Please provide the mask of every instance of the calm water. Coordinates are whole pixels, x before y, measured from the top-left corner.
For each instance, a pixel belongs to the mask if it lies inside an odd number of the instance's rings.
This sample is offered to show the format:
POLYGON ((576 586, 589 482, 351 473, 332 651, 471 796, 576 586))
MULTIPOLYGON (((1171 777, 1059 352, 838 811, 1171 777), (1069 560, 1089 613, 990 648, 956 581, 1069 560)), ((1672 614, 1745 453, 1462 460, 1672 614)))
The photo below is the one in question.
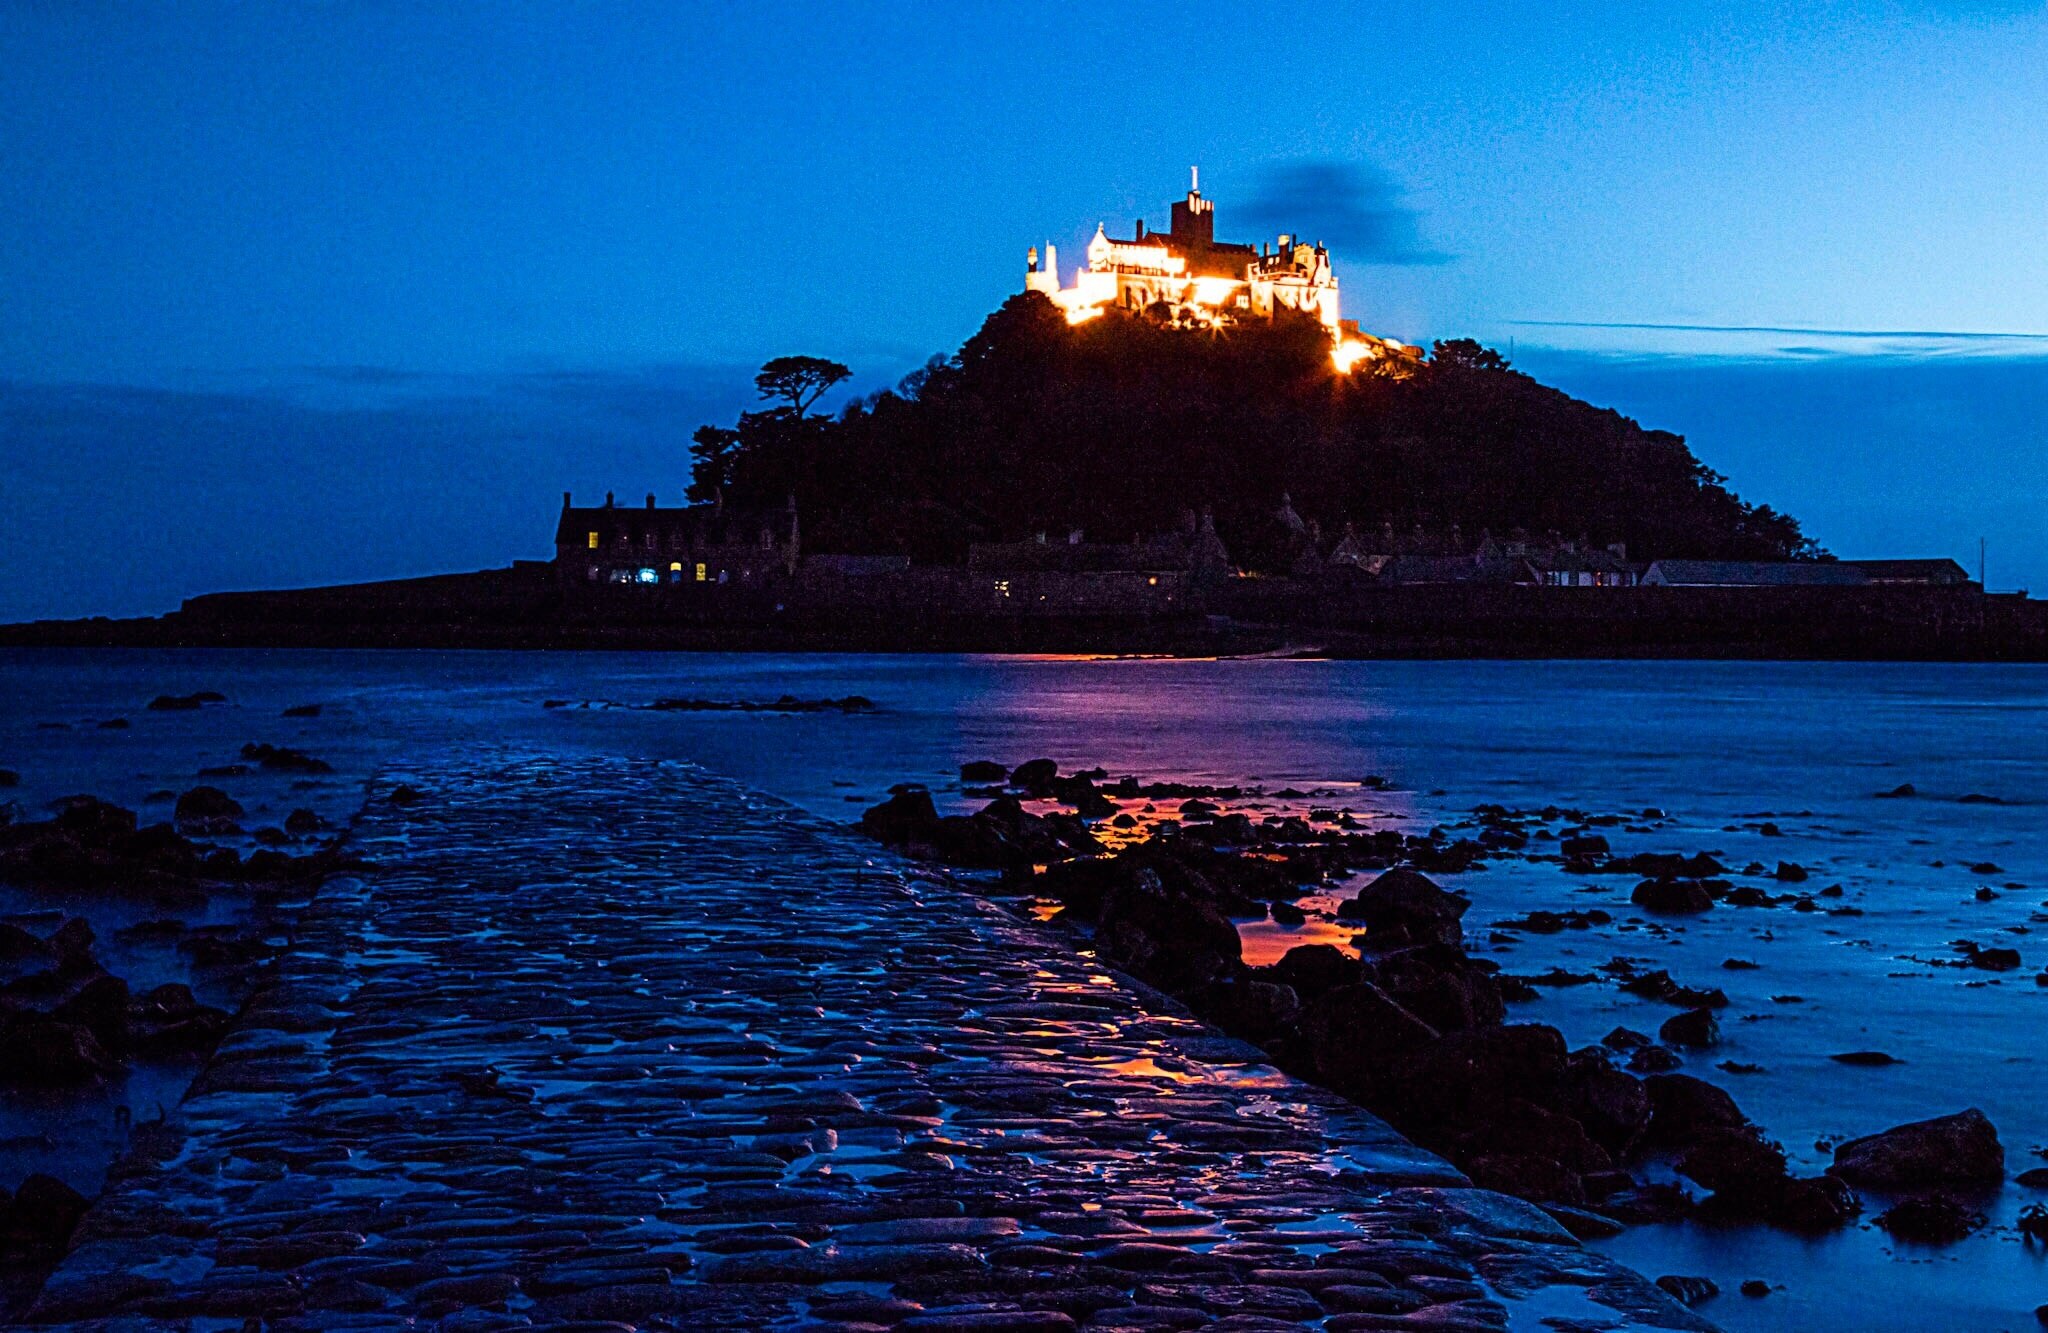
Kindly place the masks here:
MULTIPOLYGON (((2035 1164, 2048 1136, 2048 1066, 2040 1046, 2048 993, 2032 979, 2048 962, 2048 836, 2048 668, 1852 664, 1133 662, 926 657, 21 651, 0 654, 0 766, 21 772, 20 807, 87 790, 131 805, 191 784, 199 766, 231 762, 245 740, 298 745, 336 764, 336 777, 309 787, 262 775, 224 781, 259 824, 302 804, 345 817, 365 774, 474 739, 698 761, 841 820, 900 780, 947 784, 963 759, 1048 757, 1152 777, 1310 787, 1384 774, 1398 789, 1372 798, 1382 817, 1413 827, 1455 823, 1482 802, 1618 812, 1660 806, 1677 821, 1653 834, 1615 834, 1616 850, 1713 850, 1729 863, 1800 861, 1861 917, 1720 908, 1680 927, 1650 928, 1626 909, 1627 880, 1572 881, 1553 866, 1508 862, 1462 878, 1475 902, 1467 932, 1506 967, 1527 973, 1628 955, 1730 993, 1725 1045, 1686 1068, 1723 1084, 1808 1169, 1828 1160, 1814 1143, 1978 1105, 1999 1125, 2013 1173, 2035 1164), (881 708, 870 716, 651 713, 622 707, 663 697, 768 698, 867 695, 881 708), (1490 944, 1486 924, 1533 908, 1599 905, 1616 913, 1612 928, 1490 944), (2002 977, 1944 965, 1957 939, 2018 947, 2027 966, 2002 977), (198 713, 147 713, 150 696, 213 688, 231 701, 198 713), (1872 1047, 1906 1062, 1887 1070, 1843 1069, 1825 1056, 1872 1047), (318 719, 281 719, 285 706, 322 703, 318 719), (1873 798, 1905 781, 1921 792, 1912 801, 1873 798), (1763 1066, 1759 1074, 1722 1073, 1723 1059, 1763 1066), (1723 971, 1729 956, 1760 963, 1756 971, 1723 971)), ((2029 1193, 2013 1186, 1991 1202, 1995 1228, 1945 1251, 1898 1247, 1869 1225, 1813 1242, 1755 1229, 1636 1229, 1609 1247, 1648 1272, 1704 1272, 1727 1292, 1702 1311, 1730 1328, 2033 1329, 2033 1307, 2048 1300, 2048 1268, 2010 1230, 2029 1193), (1733 1294, 1749 1276, 1785 1285, 1761 1302, 1733 1294)), ((1671 1011, 1601 986, 1551 992, 1516 1016, 1555 1023, 1578 1045, 1620 1024, 1651 1031, 1671 1011)), ((142 1111, 159 1087, 129 1090, 142 1111)))

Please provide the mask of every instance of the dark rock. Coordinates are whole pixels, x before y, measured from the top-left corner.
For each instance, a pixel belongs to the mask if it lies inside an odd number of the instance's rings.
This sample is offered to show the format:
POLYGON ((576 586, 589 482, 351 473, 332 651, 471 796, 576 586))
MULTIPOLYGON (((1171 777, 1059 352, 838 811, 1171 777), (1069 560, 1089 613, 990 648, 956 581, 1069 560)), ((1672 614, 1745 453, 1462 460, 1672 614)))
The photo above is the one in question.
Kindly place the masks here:
POLYGON ((1460 949, 1445 945, 1429 945, 1398 950, 1378 957, 1372 966, 1376 983, 1405 1008, 1443 1033, 1499 1025, 1506 1016, 1502 990, 1490 966, 1468 958, 1460 949))
POLYGON ((1311 944, 1291 947, 1270 970, 1273 981, 1290 986, 1304 999, 1311 1001, 1339 987, 1356 983, 1363 978, 1360 963, 1332 944, 1311 944))
POLYGON ((159 695, 152 699, 147 706, 150 711, 196 711, 206 704, 225 702, 225 696, 213 691, 201 691, 186 695, 159 695))
POLYGON ((1803 882, 1808 879, 1809 873, 1804 867, 1796 863, 1780 861, 1777 866, 1773 877, 1782 882, 1803 882))
POLYGON ((1767 1297, 1772 1289, 1768 1282, 1758 1279, 1749 1279, 1742 1282, 1739 1289, 1742 1295, 1751 1298, 1760 1298, 1767 1297))
POLYGON ((1630 896, 1632 902, 1648 911, 1663 914, 1695 914, 1709 910, 1713 905, 1713 897, 1704 883, 1696 879, 1648 879, 1638 884, 1630 896))
POLYGON ((2004 947, 1995 947, 1975 950, 1969 957, 1970 965, 1981 970, 2001 972, 2015 970, 2022 965, 2021 955, 2015 949, 2004 947))
POLYGON ((1832 1061, 1845 1065, 1859 1067, 1881 1067, 1902 1063, 1899 1059, 1887 1053, 1879 1051, 1854 1051, 1832 1054, 1828 1058, 1832 1061))
POLYGON ((296 836, 306 836, 323 830, 328 827, 327 821, 311 809, 299 808, 289 812, 282 827, 286 833, 296 836))
POLYGON ((1685 1074, 1661 1074, 1644 1079, 1644 1089, 1653 1107, 1648 1137, 1653 1144, 1670 1147, 1682 1147, 1701 1141, 1703 1136, 1719 1130, 1749 1130, 1750 1124, 1727 1091, 1705 1081, 1685 1074))
POLYGON ((1596 834, 1582 834, 1562 838, 1559 845, 1561 854, 1570 859, 1589 859, 1607 855, 1610 849, 1608 841, 1604 836, 1596 834))
POLYGON ((116 1066, 88 1027, 32 1012, 19 1012, 0 1016, 0 1079, 13 1086, 63 1087, 96 1081, 116 1071, 116 1066))
POLYGON ((174 819, 180 832, 190 834, 228 834, 238 831, 236 821, 245 813, 240 803, 218 788, 210 786, 196 786, 180 795, 174 808, 174 819))
POLYGON ((1097 946, 1103 958, 1172 993, 1204 984, 1240 963, 1242 945, 1236 927, 1213 905, 1163 883, 1155 870, 1141 869, 1132 882, 1116 886, 1104 900, 1097 928, 1097 946))
POLYGON ((1663 1275, 1655 1279, 1655 1285, 1671 1296, 1682 1305, 1690 1308, 1719 1295, 1718 1285, 1706 1277, 1677 1275, 1663 1275))
POLYGON ((1702 1134, 1677 1158, 1676 1170, 1728 1200, 1743 1204, 1741 1212, 1754 1212, 1757 1205, 1775 1196, 1788 1174, 1784 1151, 1745 1128, 1712 1130, 1702 1134))
POLYGON ((1374 949, 1403 947, 1418 944, 1458 945, 1463 934, 1459 920, 1470 905, 1463 897, 1446 892, 1423 874, 1402 866, 1384 872, 1339 906, 1338 920, 1364 922, 1367 942, 1374 949))
POLYGON ((108 1051, 120 1051, 127 1045, 130 996, 128 984, 119 978, 102 974, 89 981, 71 997, 53 1011, 52 1017, 61 1022, 79 1025, 90 1031, 97 1042, 108 1051))
POLYGON ((1271 905, 1271 915, 1276 924, 1291 928, 1304 925, 1307 919, 1305 911, 1296 904, 1287 902, 1277 902, 1271 905))
POLYGON ((900 790, 886 801, 866 811, 858 822, 861 831, 887 845, 906 846, 914 842, 928 842, 938 827, 939 817, 929 792, 922 788, 911 787, 900 790))
POLYGON ((1299 1025, 1307 1062, 1321 1084, 1371 1106, 1390 1077, 1393 1064, 1434 1042, 1440 1034, 1372 983, 1362 982, 1334 988, 1307 1006, 1299 1025))
POLYGON ((959 769, 959 777, 963 782, 978 784, 1002 783, 1008 780, 1009 770, 1002 764, 987 760, 979 760, 963 763, 959 769))
POLYGON ((61 1248, 67 1241, 88 1207, 86 1198, 63 1181, 42 1173, 34 1173, 25 1178, 15 1192, 12 1202, 4 1208, 4 1239, 0 1241, 0 1251, 10 1248, 3 1240, 40 1247, 61 1248))
POLYGON ((1589 1136, 1610 1153, 1624 1156, 1646 1130, 1652 1115, 1652 1104, 1641 1081, 1609 1065, 1605 1060, 1591 1055, 1573 1055, 1569 1059, 1562 1079, 1560 1107, 1582 1125, 1589 1136))
POLYGON ((1637 1073, 1646 1075, 1663 1073, 1682 1068, 1683 1061, 1674 1051, 1662 1046, 1651 1045, 1631 1051, 1626 1062, 1629 1069, 1637 1073))
POLYGON ((1010 781, 1017 789, 1036 795, 1043 793, 1049 795, 1059 772, 1057 762, 1048 758, 1037 758, 1016 766, 1009 774, 1010 781))
POLYGON ((1659 1037, 1670 1045, 1689 1048, 1709 1048, 1719 1043, 1719 1027, 1712 1010, 1707 1008, 1697 1008, 1680 1013, 1665 1021, 1659 1028, 1659 1037))
POLYGON ((331 764, 293 748, 275 746, 264 743, 249 743, 243 745, 240 752, 243 759, 256 763, 265 770, 284 772, 311 773, 329 773, 333 771, 331 764))
POLYGON ((316 703, 288 707, 282 711, 282 716, 286 718, 308 718, 320 716, 322 709, 322 705, 316 703))
POLYGON ((1953 1115, 1911 1123, 1839 1145, 1828 1172, 1862 1188, 1898 1190, 1993 1183, 2004 1178, 2004 1153, 1994 1127, 1981 1112, 1973 1108, 1953 1115))
POLYGON ((1917 790, 1912 783, 1903 783, 1891 790, 1876 793, 1877 798, 1888 799, 1896 799, 1911 798, 1917 796, 1917 790))
POLYGON ((1950 1244, 1960 1241, 1985 1225, 1986 1217, 1960 1200, 1945 1194, 1935 1194, 1905 1199, 1876 1218, 1877 1224, 1897 1239, 1926 1244, 1950 1244))

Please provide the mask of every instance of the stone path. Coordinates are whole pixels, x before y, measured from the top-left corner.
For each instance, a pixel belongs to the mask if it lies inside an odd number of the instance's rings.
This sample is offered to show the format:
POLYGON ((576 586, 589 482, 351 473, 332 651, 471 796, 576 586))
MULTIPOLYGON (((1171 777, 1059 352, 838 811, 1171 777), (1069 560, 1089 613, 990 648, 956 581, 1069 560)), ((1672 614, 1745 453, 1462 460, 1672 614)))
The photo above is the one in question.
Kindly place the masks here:
POLYGON ((325 888, 281 968, 168 1123, 144 1129, 29 1321, 109 1328, 550 1328, 1245 1329, 1709 1328, 1634 1275, 1581 1249, 1537 1210, 1478 1190, 1362 1112, 1257 1063, 1259 1057, 1103 973, 1065 941, 945 881, 912 873, 820 821, 687 766, 468 751, 380 783, 355 835, 376 868, 325 888), (425 792, 414 806, 388 800, 399 779, 425 792))

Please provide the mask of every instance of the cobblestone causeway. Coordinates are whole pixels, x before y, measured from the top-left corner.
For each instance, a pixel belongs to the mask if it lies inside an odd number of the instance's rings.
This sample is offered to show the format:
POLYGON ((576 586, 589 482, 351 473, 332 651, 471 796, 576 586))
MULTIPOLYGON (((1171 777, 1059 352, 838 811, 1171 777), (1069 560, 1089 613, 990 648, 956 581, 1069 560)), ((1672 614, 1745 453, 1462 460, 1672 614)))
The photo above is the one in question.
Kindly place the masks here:
POLYGON ((168 1123, 145 1127, 28 1319, 35 1324, 109 1328, 547 1328, 1250 1329, 1709 1328, 1634 1274, 1583 1250, 1536 1209, 1477 1189, 1368 1115, 1257 1063, 1259 1057, 1100 971, 1068 941, 946 882, 896 864, 822 821, 685 765, 463 751, 379 781, 355 834, 373 868, 325 887, 276 973, 168 1123), (399 780, 424 792, 416 805, 388 799, 399 780))

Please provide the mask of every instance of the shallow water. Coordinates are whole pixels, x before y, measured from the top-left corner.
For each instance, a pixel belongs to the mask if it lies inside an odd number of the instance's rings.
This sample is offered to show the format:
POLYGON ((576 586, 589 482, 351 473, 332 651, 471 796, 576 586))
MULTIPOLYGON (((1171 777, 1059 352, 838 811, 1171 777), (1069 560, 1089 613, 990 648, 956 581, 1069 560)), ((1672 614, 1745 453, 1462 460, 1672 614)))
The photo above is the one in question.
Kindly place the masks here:
MULTIPOLYGON (((1622 954, 1730 994, 1723 1048, 1687 1060, 1688 1071, 1721 1083, 1808 1169, 1828 1160, 1814 1144, 1976 1104, 1999 1126, 2013 1173, 2032 1165, 2048 1136, 2048 1070, 2039 1048, 2048 874, 2048 668, 1906 664, 1213 662, 598 654, 147 652, 16 651, 0 654, 0 765, 23 776, 12 797, 26 811, 67 792, 92 791, 129 804, 194 783, 198 767, 231 761, 245 740, 300 746, 336 764, 337 774, 310 787, 263 774, 220 781, 263 823, 300 804, 345 817, 364 775, 437 743, 482 737, 581 751, 696 760, 840 820, 901 780, 949 785, 961 760, 1038 756, 1157 778, 1315 788, 1384 774, 1397 789, 1358 797, 1380 817, 1414 828, 1457 823, 1479 804, 1575 806, 1594 813, 1661 807, 1672 819, 1652 833, 1608 832, 1618 852, 1715 850, 1727 863, 1799 861, 1861 917, 1722 907, 1683 924, 1651 924, 1627 905, 1627 878, 1571 879, 1552 865, 1505 861, 1459 879, 1476 904, 1466 922, 1476 949, 1516 972, 1587 968, 1622 954), (877 701, 875 715, 659 713, 628 707, 662 697, 838 697, 855 692, 877 701), (1614 913, 1611 927, 1544 937, 1492 936, 1490 924, 1532 909, 1597 906, 1614 913), (2018 947, 2026 967, 1997 975, 1947 965, 1956 939, 2018 947), (212 688, 230 701, 197 713, 148 713, 150 696, 212 688), (1889 1069, 1844 1069, 1827 1054, 1874 1047, 1904 1059, 1889 1069), (282 719, 283 707, 314 701, 320 718, 282 719), (1910 801, 1873 797, 1905 781, 1920 790, 1910 801), (1760 1074, 1723 1073, 1724 1059, 1763 1066, 1760 1074), (1756 971, 1723 971, 1728 956, 1757 961, 1756 971)), ((1702 1311, 1730 1328, 2027 1329, 2048 1293, 2048 1273, 2009 1228, 2029 1192, 2010 1186, 1992 1202, 1995 1229, 1943 1252, 1896 1246, 1868 1224, 1816 1242, 1758 1230, 1636 1229, 1606 1247, 1648 1271, 1707 1273, 1725 1292, 1702 1311), (1784 1288, 1759 1301, 1733 1294, 1751 1276, 1784 1288)), ((1549 991, 1514 1016, 1555 1023, 1580 1045, 1620 1024, 1651 1031, 1671 1010, 1600 985, 1549 991)))

